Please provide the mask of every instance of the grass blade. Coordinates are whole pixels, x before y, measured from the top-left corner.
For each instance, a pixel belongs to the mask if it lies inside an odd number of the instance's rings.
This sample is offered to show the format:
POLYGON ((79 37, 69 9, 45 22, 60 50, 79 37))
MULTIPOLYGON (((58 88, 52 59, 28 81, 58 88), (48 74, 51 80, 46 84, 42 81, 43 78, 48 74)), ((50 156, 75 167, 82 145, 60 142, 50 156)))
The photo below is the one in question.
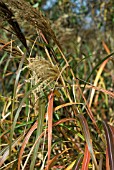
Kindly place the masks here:
MULTIPOLYGON (((111 58, 106 58, 108 59, 104 60, 102 64, 101 64, 96 76, 95 80, 94 81, 94 86, 97 86, 98 84, 98 82, 102 73, 104 69, 104 68, 109 60, 111 58)), ((89 104, 90 108, 94 97, 95 91, 96 90, 92 89, 90 99, 89 104)), ((109 56, 110 52, 110 51, 105 43, 103 41, 103 45, 109 56)))
POLYGON ((98 170, 98 166, 97 163, 93 149, 92 143, 91 140, 88 126, 87 122, 85 118, 82 114, 80 114, 76 116, 79 118, 79 119, 81 123, 83 130, 86 142, 88 146, 88 149, 91 155, 91 157, 94 163, 97 170, 98 170))
POLYGON ((49 163, 51 151, 51 147, 52 137, 52 124, 53 110, 53 103, 54 95, 52 91, 50 95, 49 93, 48 100, 48 107, 47 111, 48 115, 48 165, 49 163))
MULTIPOLYGON (((3 163, 7 160, 9 153, 10 149, 9 151, 9 147, 5 147, 7 148, 5 149, 4 153, 0 159, 0 167, 1 167, 3 163)), ((22 134, 17 140, 12 143, 12 149, 16 146, 18 146, 19 142, 22 140, 23 136, 22 134)), ((0 156, 2 152, 3 151, 0 151, 0 156)), ((3 148, 3 150, 4 150, 4 149, 3 148)))
MULTIPOLYGON (((100 65, 101 64, 106 60, 112 56, 113 54, 114 56, 114 52, 108 55, 97 64, 92 70, 92 71, 86 80, 87 83, 88 81, 91 76, 100 65)), ((84 90, 86 85, 85 83, 84 90)))
POLYGON ((19 154, 18 163, 18 170, 20 170, 20 166, 23 153, 26 146, 30 137, 34 131, 37 127, 38 126, 38 122, 36 121, 32 127, 31 127, 26 136, 24 139, 24 141, 23 141, 21 149, 19 154))
POLYGON ((108 125, 106 121, 103 121, 104 128, 106 137, 107 145, 108 152, 109 162, 110 170, 114 170, 114 132, 112 127, 108 125))
POLYGON ((108 152, 108 148, 106 148, 106 170, 110 170, 109 163, 109 159, 108 152))
POLYGON ((26 99, 30 94, 38 85, 37 83, 36 85, 27 92, 21 102, 16 112, 13 122, 10 134, 10 145, 9 149, 10 147, 10 153, 12 149, 12 141, 13 135, 17 121, 18 118, 21 111, 23 105, 26 99))
POLYGON ((85 149, 84 156, 82 164, 82 169, 80 170, 88 170, 88 166, 90 161, 90 152, 89 152, 87 144, 86 143, 85 149))
POLYGON ((79 170, 80 166, 81 162, 82 164, 83 154, 79 154, 79 155, 74 165, 72 170, 79 170))
MULTIPOLYGON (((36 137, 36 141, 37 139, 41 134, 43 129, 44 120, 45 110, 45 104, 44 100, 39 100, 39 111, 38 124, 36 137)), ((39 140, 34 149, 34 150, 31 163, 30 168, 30 170, 33 170, 34 169, 35 161, 37 157, 37 153, 39 148, 40 142, 42 140, 39 140)))

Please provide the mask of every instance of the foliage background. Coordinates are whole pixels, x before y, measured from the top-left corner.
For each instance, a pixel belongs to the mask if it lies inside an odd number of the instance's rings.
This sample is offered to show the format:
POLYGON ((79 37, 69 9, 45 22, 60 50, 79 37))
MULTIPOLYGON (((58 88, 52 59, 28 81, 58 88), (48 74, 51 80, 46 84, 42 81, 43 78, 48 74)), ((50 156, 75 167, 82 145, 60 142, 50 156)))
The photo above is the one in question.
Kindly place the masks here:
MULTIPOLYGON (((105 126, 109 129, 113 129, 114 121, 114 102, 113 98, 114 94, 114 60, 113 55, 107 56, 113 53, 114 41, 114 4, 113 0, 102 1, 82 0, 74 0, 42 1, 28 0, 31 6, 36 9, 42 11, 43 15, 48 18, 45 23, 39 12, 36 18, 37 25, 39 29, 37 31, 35 23, 30 17, 31 10, 28 6, 23 4, 24 11, 17 11, 11 7, 16 16, 16 19, 26 39, 29 50, 27 51, 19 37, 15 36, 15 31, 8 22, 1 14, 0 19, 1 23, 0 36, 0 94, 1 138, 1 156, 8 155, 3 160, 4 165, 1 165, 1 169, 8 168, 16 168, 19 163, 19 155, 23 154, 22 160, 21 169, 33 145, 42 132, 45 132, 45 137, 40 139, 34 151, 29 159, 31 163, 26 162, 26 169, 31 169, 35 168, 44 169, 48 167, 48 169, 76 169, 76 166, 81 169, 85 163, 83 156, 88 152, 84 150, 86 142, 94 152, 90 152, 91 158, 86 166, 90 169, 94 168, 95 160, 101 169, 106 169, 106 166, 111 166, 111 159, 109 165, 106 155, 106 146, 113 148, 113 143, 108 145, 107 137, 104 142, 104 136, 111 133, 106 131, 105 126), (53 127, 53 135, 47 136, 45 130, 47 126, 45 112, 52 112, 53 109, 58 110, 53 112, 53 124, 58 122, 58 126, 53 127), (49 111, 50 101, 48 97, 53 88, 54 90, 54 105, 49 111), (49 163, 49 155, 50 147, 48 143, 52 136, 51 144, 52 148, 51 153, 51 163, 49 163), (24 140, 27 142, 24 152, 19 152, 24 140), (94 85, 98 88, 92 98, 92 85, 94 85), (32 131, 33 126, 33 132, 30 136, 30 141, 26 139, 28 133, 32 131), (49 44, 43 39, 39 30, 43 31, 42 32, 49 44), (58 41, 62 49, 62 54, 58 48, 58 41), (48 162, 45 161, 46 154, 48 150, 48 162), (36 120, 40 124, 40 128, 35 124, 36 120), (62 71, 62 78, 57 77, 62 71), (103 128, 103 120, 106 121, 103 128), (79 158, 80 164, 76 163, 79 158), (106 56, 108 60, 103 60, 106 56), (92 139, 93 146, 90 144, 92 139), (75 76, 76 80, 73 76, 72 71, 75 76), (79 120, 76 118, 79 114, 79 120), (56 107, 60 106, 60 110, 56 107), (51 27, 48 27, 48 22, 51 27), (61 56, 64 52, 64 57, 61 56), (106 61, 103 66, 103 61, 106 61), (103 93, 100 92, 103 88, 103 93), (54 36, 53 31, 57 37, 54 36), (44 115, 43 118, 39 116, 44 115), (85 127, 86 132, 83 131, 85 127), (99 70, 101 68, 101 74, 99 70), (66 107, 69 102, 70 104, 66 107), (86 87, 84 88, 85 83, 86 87)), ((113 137, 109 135, 111 140, 113 141, 113 137)), ((48 127, 52 128, 51 122, 48 127)), ((51 120, 51 116, 47 118, 51 120)), ((11 5, 9 1, 9 6, 11 5)))

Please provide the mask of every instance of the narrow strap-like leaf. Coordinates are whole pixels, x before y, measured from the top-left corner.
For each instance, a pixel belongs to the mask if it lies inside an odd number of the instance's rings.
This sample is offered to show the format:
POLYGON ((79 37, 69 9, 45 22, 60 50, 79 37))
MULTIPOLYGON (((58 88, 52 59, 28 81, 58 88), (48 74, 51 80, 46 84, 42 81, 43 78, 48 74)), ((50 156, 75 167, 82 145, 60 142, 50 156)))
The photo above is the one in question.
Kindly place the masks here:
POLYGON ((107 145, 108 152, 109 162, 110 170, 114 170, 114 133, 113 128, 110 128, 112 127, 108 125, 106 121, 103 121, 104 128, 106 137, 107 145))

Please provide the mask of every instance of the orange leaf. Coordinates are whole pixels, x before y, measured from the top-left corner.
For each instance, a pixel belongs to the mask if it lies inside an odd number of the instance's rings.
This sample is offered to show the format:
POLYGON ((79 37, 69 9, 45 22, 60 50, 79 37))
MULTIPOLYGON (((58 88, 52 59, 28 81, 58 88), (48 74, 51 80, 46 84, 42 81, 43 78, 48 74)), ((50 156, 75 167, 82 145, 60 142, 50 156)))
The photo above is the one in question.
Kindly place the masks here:
POLYGON ((110 170, 109 163, 109 159, 108 152, 108 148, 106 148, 106 170, 110 170))
POLYGON ((108 47, 104 41, 102 41, 103 46, 105 50, 107 53, 108 54, 110 54, 110 51, 108 47))
POLYGON ((48 165, 49 163, 51 151, 52 135, 52 126, 53 112, 53 104, 54 94, 55 93, 51 92, 48 97, 48 106, 47 110, 48 116, 48 165))
POLYGON ((82 164, 82 169, 80 170, 88 170, 88 166, 90 161, 90 152, 89 152, 87 144, 86 143, 84 156, 82 164))
POLYGON ((20 166, 23 153, 26 146, 30 137, 34 131, 37 127, 38 126, 38 122, 36 121, 30 129, 27 134, 26 137, 25 137, 23 142, 22 145, 19 155, 18 162, 18 170, 20 170, 20 166))

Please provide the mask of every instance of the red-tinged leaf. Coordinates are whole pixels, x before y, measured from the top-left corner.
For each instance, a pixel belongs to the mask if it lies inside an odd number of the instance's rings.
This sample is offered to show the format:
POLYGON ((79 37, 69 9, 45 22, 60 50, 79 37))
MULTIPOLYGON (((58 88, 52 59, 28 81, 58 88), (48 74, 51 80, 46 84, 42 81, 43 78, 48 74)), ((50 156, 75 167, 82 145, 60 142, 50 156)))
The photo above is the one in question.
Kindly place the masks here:
POLYGON ((94 163, 97 170, 99 169, 97 163, 93 149, 92 143, 91 140, 88 126, 87 122, 85 118, 82 114, 80 114, 76 116, 80 119, 80 120, 83 130, 86 142, 88 146, 88 149, 91 155, 91 157, 94 163))
POLYGON ((21 149, 19 154, 18 163, 18 170, 20 170, 20 166, 22 158, 23 153, 26 146, 30 137, 34 131, 36 128, 37 130, 38 122, 36 121, 33 126, 32 126, 24 139, 21 149))
POLYGON ((114 170, 114 135, 112 126, 109 126, 106 121, 103 121, 106 138, 107 144, 108 153, 109 161, 110 170, 114 170))
POLYGON ((109 163, 109 159, 108 152, 108 148, 106 148, 106 170, 110 170, 109 163))
POLYGON ((51 92, 48 97, 48 106, 47 110, 48 116, 48 165, 49 163, 51 153, 51 149, 52 137, 52 126, 53 112, 53 106, 54 94, 55 93, 51 92))
POLYGON ((88 166, 90 161, 90 152, 89 152, 87 144, 86 144, 85 148, 84 157, 82 164, 82 169, 80 170, 88 170, 88 166))

